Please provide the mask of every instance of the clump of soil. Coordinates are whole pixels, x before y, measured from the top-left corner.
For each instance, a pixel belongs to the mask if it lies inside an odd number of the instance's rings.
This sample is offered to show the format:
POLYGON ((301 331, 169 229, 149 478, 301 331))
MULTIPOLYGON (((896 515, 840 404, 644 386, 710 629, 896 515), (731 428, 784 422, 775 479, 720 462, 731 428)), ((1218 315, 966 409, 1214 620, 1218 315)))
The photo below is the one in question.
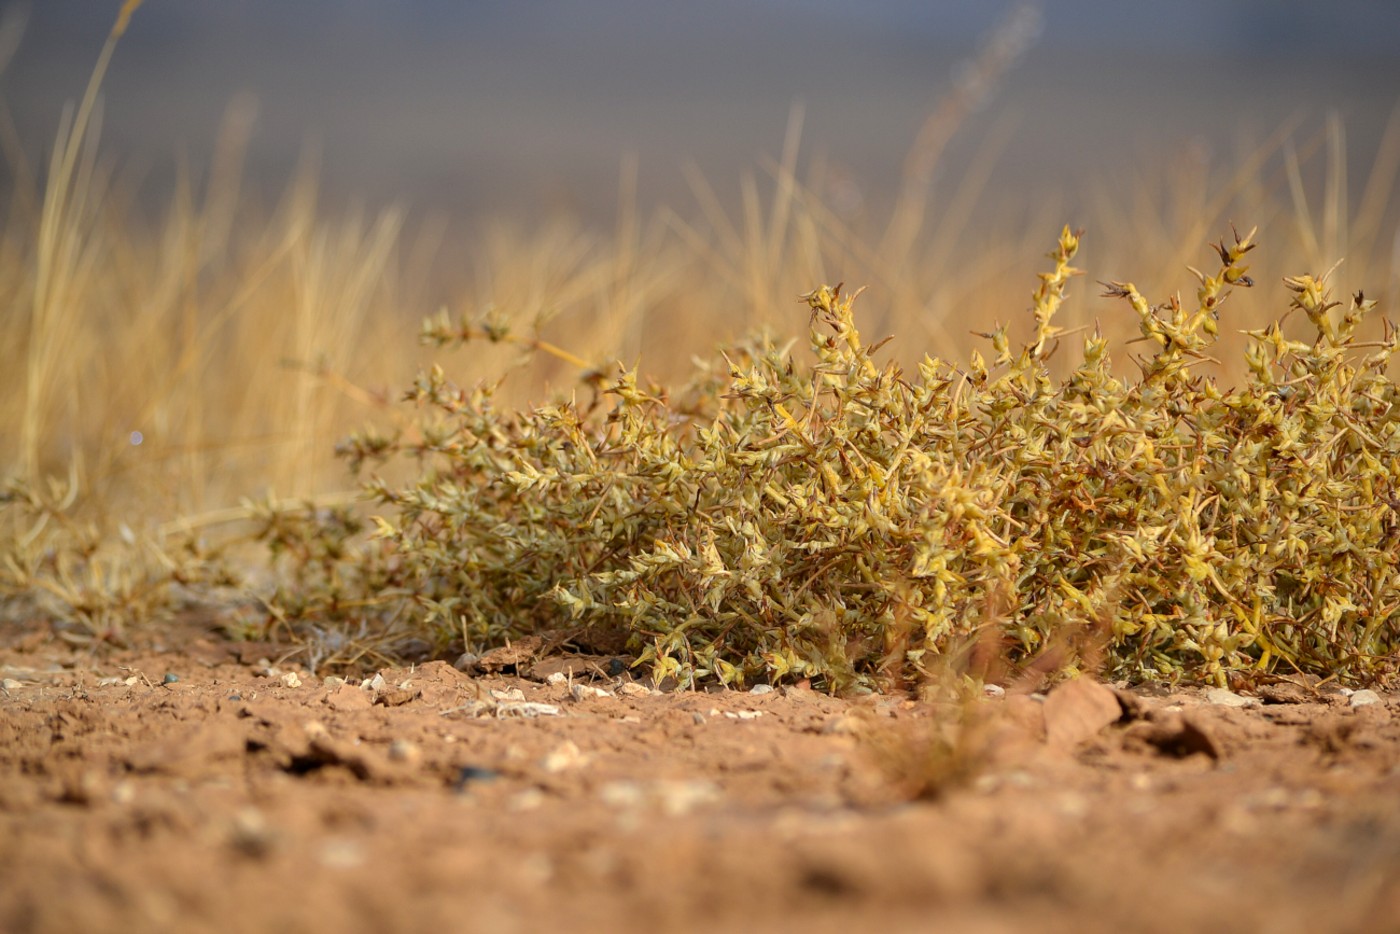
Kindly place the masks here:
POLYGON ((0 651, 0 929, 17 932, 180 931, 663 930, 1379 930, 1400 916, 1400 696, 1347 692, 1301 679, 1259 686, 1254 693, 1122 690, 1081 679, 1040 695, 989 696, 957 707, 883 695, 843 701, 796 687, 754 692, 655 693, 607 658, 550 657, 519 666, 477 662, 470 675, 442 662, 381 671, 362 683, 320 678, 276 659, 276 647, 193 639, 168 650, 84 659, 35 635, 0 651))

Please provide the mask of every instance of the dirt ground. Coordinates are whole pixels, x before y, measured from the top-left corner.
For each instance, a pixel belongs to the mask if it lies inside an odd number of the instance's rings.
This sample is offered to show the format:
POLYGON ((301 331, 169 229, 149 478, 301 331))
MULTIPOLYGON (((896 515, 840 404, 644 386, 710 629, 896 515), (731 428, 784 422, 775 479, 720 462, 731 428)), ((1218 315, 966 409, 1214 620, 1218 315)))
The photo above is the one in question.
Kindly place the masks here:
POLYGON ((1303 681, 1254 685, 1259 695, 1114 689, 1083 679, 1035 696, 1013 690, 947 707, 887 695, 840 701, 800 687, 765 692, 657 693, 630 681, 609 658, 485 656, 467 673, 444 662, 384 671, 364 683, 325 681, 279 658, 277 647, 191 636, 163 649, 96 654, 62 647, 45 631, 0 638, 0 929, 6 932, 195 931, 853 931, 1400 931, 1400 696, 1352 693, 1303 681))

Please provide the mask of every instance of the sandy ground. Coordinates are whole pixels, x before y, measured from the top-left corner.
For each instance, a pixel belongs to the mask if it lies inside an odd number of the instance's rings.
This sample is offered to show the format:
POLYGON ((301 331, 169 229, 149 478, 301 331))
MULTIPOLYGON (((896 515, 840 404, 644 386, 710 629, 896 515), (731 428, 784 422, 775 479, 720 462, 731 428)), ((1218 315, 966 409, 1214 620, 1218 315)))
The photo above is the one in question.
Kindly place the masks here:
POLYGON ((277 648, 190 637, 174 648, 93 655, 59 647, 47 633, 7 633, 0 644, 0 929, 6 932, 139 931, 836 931, 1400 931, 1400 700, 1287 681, 1255 686, 1260 696, 1113 689, 1084 679, 1034 697, 1014 691, 949 708, 885 696, 842 701, 796 687, 764 693, 656 693, 617 677, 608 659, 553 656, 509 664, 498 656, 470 674, 442 662, 381 672, 366 683, 328 683, 277 659, 277 648))

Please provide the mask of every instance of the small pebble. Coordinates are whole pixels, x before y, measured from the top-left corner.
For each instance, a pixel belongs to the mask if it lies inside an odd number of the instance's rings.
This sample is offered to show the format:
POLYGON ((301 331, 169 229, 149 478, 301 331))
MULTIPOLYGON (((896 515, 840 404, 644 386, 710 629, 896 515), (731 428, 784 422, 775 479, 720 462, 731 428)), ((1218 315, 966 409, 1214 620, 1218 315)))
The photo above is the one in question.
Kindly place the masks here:
POLYGON ((831 718, 823 725, 822 732, 827 734, 851 736, 859 735, 865 731, 866 724, 862 718, 854 716, 848 713, 839 715, 831 718))
POLYGON ((540 807, 545 801, 545 793, 539 788, 532 787, 523 789, 512 796, 506 806, 512 811, 518 812, 534 810, 540 807))
POLYGON ((720 791, 713 783, 703 780, 692 780, 688 781, 670 781, 657 783, 655 792, 663 810, 669 817, 680 817, 689 813, 698 806, 716 801, 720 798, 720 791))
POLYGON ((753 695, 760 695, 773 693, 774 689, 770 684, 757 684, 750 689, 749 693, 753 695))
POLYGON ((230 828, 229 841, 235 848, 250 857, 260 858, 268 855, 276 842, 276 834, 262 812, 253 807, 245 807, 235 814, 230 828))
POLYGON ((1254 706, 1258 703, 1254 699, 1245 697, 1223 688, 1210 689, 1206 694, 1207 702, 1214 705, 1238 708, 1254 706))
POLYGON ((354 841, 343 839, 326 841, 322 846, 319 856, 321 865, 333 869, 354 869, 362 865, 366 860, 366 856, 361 846, 354 841))
POLYGON ((1071 792, 1061 793, 1055 804, 1056 808, 1062 816, 1075 820, 1081 819, 1089 813, 1090 808, 1088 800, 1082 795, 1071 792))
POLYGON ((576 684, 571 685, 570 691, 571 695, 575 701, 581 701, 591 698, 612 696, 608 691, 590 685, 576 684))
POLYGON ((416 766, 421 762, 423 755, 421 749, 413 742, 400 738, 391 742, 388 751, 388 756, 391 761, 402 763, 412 766, 416 766))
POLYGON ((562 672, 553 672, 546 678, 546 682, 552 685, 556 685, 565 684, 568 680, 566 675, 562 672))
POLYGON ((544 757, 541 761, 541 767, 547 772, 556 773, 580 766, 585 763, 586 757, 574 742, 566 740, 544 757))
POLYGON ((1005 696, 1005 690, 1002 686, 995 684, 984 684, 982 689, 984 696, 997 698, 1005 696))
POLYGON ((644 801, 644 790, 640 784, 634 781, 621 780, 607 783, 599 790, 599 796, 603 803, 612 807, 627 808, 639 806, 644 801))
POLYGON ((1379 703, 1381 699, 1377 692, 1369 689, 1355 691, 1350 697, 1349 702, 1352 707, 1359 707, 1379 703))
POLYGON ((281 676, 280 680, 283 685, 289 688, 298 688, 302 685, 302 681, 296 672, 287 672, 281 676))
POLYGON ((5 691, 17 690, 23 687, 22 682, 12 678, 6 678, 0 683, 5 691))
POLYGON ((469 765, 460 768, 454 786, 455 790, 459 792, 466 790, 468 786, 477 783, 491 782, 500 778, 500 773, 490 768, 469 765))
POLYGON ((171 684, 178 683, 180 679, 174 672, 167 672, 163 678, 163 683, 168 685, 171 684))

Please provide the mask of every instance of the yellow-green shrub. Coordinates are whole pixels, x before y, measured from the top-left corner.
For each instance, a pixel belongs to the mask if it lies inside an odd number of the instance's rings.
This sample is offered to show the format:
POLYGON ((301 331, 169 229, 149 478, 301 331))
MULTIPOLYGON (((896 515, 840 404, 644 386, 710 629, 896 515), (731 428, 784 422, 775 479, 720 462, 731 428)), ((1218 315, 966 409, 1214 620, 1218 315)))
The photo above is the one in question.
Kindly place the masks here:
MULTIPOLYGON (((1395 489, 1400 456, 1395 387, 1384 372, 1397 340, 1358 343, 1355 326, 1373 304, 1359 295, 1334 323, 1324 275, 1285 280, 1317 336, 1311 343, 1285 339, 1278 325, 1254 333, 1246 385, 1227 392, 1198 372, 1232 288, 1252 285, 1243 262, 1252 237, 1219 244, 1220 270, 1199 278, 1196 302, 1150 305, 1130 283, 1107 283, 1107 294, 1125 297, 1152 352, 1134 380, 1112 376, 1107 343, 1095 333, 1083 339, 1082 362, 1064 379, 1053 378, 1046 361, 1058 341, 1054 314, 1072 277, 1079 238, 1066 227, 1033 298, 1034 337, 1015 352, 1004 327, 989 335, 996 359, 975 355, 964 369, 926 358, 915 375, 879 362, 857 332, 852 297, 825 286, 804 297, 812 312, 808 355, 761 340, 731 351, 677 392, 642 384, 624 369, 577 397, 525 411, 497 411, 489 387, 459 390, 434 368, 408 394, 423 411, 413 438, 355 437, 342 447, 353 464, 396 455, 419 458, 422 474, 410 485, 369 484, 383 507, 378 544, 359 558, 394 595, 379 610, 421 620, 440 645, 457 637, 474 646, 542 630, 568 628, 624 635, 640 664, 681 684, 811 678, 837 691, 916 676, 937 656, 991 629, 1015 660, 1031 656, 1083 623, 1101 627, 1112 674, 1138 679, 1187 677, 1217 682, 1241 668, 1296 669, 1363 680, 1390 670, 1400 607, 1395 489)), ((506 334, 438 319, 424 333, 438 344, 506 334)))

